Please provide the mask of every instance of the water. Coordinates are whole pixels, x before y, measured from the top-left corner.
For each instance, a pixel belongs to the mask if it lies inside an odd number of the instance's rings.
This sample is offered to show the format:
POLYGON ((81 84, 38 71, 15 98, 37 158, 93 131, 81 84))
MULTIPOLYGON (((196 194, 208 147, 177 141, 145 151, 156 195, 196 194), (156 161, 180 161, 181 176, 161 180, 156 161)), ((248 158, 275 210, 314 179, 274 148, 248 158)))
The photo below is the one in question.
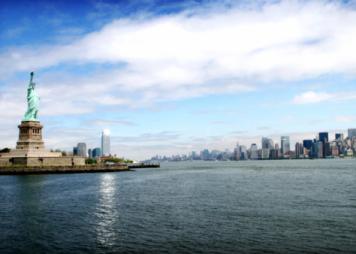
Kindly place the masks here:
POLYGON ((198 162, 166 163, 159 169, 142 169, 134 172, 28 176, 0 176, 0 253, 163 253, 347 253, 356 253, 356 160, 316 160, 314 161, 198 162))

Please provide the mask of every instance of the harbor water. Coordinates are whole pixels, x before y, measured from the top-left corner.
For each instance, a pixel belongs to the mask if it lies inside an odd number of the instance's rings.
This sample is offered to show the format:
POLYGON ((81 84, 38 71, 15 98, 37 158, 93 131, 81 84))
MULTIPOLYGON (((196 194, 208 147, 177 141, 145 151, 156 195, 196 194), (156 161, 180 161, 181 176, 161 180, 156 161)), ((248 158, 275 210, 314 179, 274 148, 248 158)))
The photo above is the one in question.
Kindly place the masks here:
POLYGON ((161 168, 139 169, 130 172, 75 174, 34 175, 22 176, 0 176, 0 253, 218 253, 356 253, 356 160, 308 160, 221 162, 180 162, 162 163, 161 168))

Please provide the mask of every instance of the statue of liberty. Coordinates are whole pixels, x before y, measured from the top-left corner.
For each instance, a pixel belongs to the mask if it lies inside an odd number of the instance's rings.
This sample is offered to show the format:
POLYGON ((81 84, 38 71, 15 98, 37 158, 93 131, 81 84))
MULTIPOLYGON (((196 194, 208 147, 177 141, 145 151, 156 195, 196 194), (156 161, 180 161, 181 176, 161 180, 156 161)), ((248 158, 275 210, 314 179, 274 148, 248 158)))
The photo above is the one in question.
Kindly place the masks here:
POLYGON ((27 91, 27 100, 28 106, 27 110, 23 119, 23 121, 38 121, 37 119, 37 115, 39 107, 39 98, 37 94, 36 95, 35 86, 36 85, 33 81, 34 72, 31 72, 31 76, 29 85, 27 91))

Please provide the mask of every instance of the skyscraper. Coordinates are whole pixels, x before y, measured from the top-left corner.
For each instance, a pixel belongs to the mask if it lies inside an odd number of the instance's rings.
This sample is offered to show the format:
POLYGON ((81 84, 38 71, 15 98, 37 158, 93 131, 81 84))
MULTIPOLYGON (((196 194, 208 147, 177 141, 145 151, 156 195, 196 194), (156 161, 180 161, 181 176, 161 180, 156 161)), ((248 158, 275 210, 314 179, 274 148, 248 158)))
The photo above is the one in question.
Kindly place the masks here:
POLYGON ((92 151, 92 157, 95 158, 102 156, 101 155, 101 149, 99 148, 94 148, 92 151))
POLYGON ((329 148, 330 146, 328 144, 329 140, 329 136, 328 132, 320 132, 319 135, 319 141, 322 142, 323 146, 322 157, 324 158, 329 155, 329 148))
POLYGON ((262 155, 262 159, 269 159, 270 157, 270 150, 274 148, 274 147, 272 139, 266 138, 267 137, 262 137, 262 151, 261 149, 262 154, 260 155, 262 155))
POLYGON ((304 155, 309 157, 313 157, 313 147, 314 141, 312 140, 303 140, 304 154, 304 155))
POLYGON ((234 159, 236 160, 240 160, 241 156, 241 153, 239 144, 238 142, 234 150, 234 159))
POLYGON ((308 150, 311 150, 313 145, 313 140, 303 140, 303 147, 308 150))
POLYGON ((247 148, 244 146, 240 146, 240 158, 241 160, 245 160, 248 159, 247 148))
POLYGON ((73 154, 74 156, 78 156, 78 148, 77 147, 73 147, 73 154))
POLYGON ((303 149, 304 147, 302 146, 304 145, 298 142, 295 145, 295 158, 298 159, 303 157, 304 153, 303 149))
POLYGON ((77 146, 77 150, 78 156, 87 157, 87 148, 86 143, 78 143, 77 146))
POLYGON ((288 157, 290 152, 290 140, 289 136, 282 136, 281 139, 281 146, 282 156, 284 157, 288 157))
POLYGON ((257 160, 259 159, 258 152, 258 148, 256 144, 252 144, 250 148, 250 159, 253 160, 257 160))
POLYGON ((110 154, 110 131, 108 129, 104 129, 102 133, 101 142, 101 151, 103 156, 109 156, 110 154))
POLYGON ((320 132, 319 135, 319 141, 323 142, 323 144, 329 141, 329 140, 328 136, 329 138, 328 132, 320 132))
POLYGON ((355 128, 353 129, 348 129, 348 136, 351 140, 353 137, 356 137, 356 129, 355 128))
POLYGON ((200 152, 200 156, 202 160, 209 160, 210 158, 210 153, 208 149, 205 149, 200 152))
POLYGON ((335 140, 343 140, 344 138, 344 134, 340 133, 336 133, 335 136, 335 140))

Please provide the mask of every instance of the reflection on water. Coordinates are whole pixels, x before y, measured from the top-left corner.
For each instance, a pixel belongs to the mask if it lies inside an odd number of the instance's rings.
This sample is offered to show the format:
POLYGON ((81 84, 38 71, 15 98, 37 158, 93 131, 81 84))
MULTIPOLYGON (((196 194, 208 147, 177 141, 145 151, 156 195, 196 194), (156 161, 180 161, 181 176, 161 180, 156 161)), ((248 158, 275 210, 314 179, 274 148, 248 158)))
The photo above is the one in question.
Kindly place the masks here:
POLYGON ((356 213, 355 198, 356 160, 325 160, 288 161, 202 162, 162 163, 160 169, 145 169, 122 173, 88 174, 66 174, 21 177, 11 176, 0 176, 0 254, 17 253, 200 253, 355 253, 356 213))
MULTIPOLYGON (((15 197, 13 202, 16 202, 17 212, 11 215, 18 218, 15 222, 17 233, 14 239, 18 248, 20 248, 23 243, 22 239, 25 239, 29 242, 35 242, 39 239, 44 239, 46 232, 44 232, 42 223, 43 219, 46 215, 46 206, 43 206, 42 199, 43 196, 46 195, 45 190, 45 186, 44 182, 46 181, 44 176, 16 176, 14 180, 18 183, 14 193, 11 195, 15 197)), ((32 251, 36 251, 36 247, 34 247, 32 251)))
POLYGON ((111 247, 115 242, 117 232, 115 229, 115 225, 118 218, 118 213, 115 206, 116 198, 115 200, 116 192, 116 174, 102 174, 100 178, 99 195, 98 203, 97 207, 95 211, 95 218, 97 219, 96 226, 96 235, 98 243, 105 247, 111 247))

